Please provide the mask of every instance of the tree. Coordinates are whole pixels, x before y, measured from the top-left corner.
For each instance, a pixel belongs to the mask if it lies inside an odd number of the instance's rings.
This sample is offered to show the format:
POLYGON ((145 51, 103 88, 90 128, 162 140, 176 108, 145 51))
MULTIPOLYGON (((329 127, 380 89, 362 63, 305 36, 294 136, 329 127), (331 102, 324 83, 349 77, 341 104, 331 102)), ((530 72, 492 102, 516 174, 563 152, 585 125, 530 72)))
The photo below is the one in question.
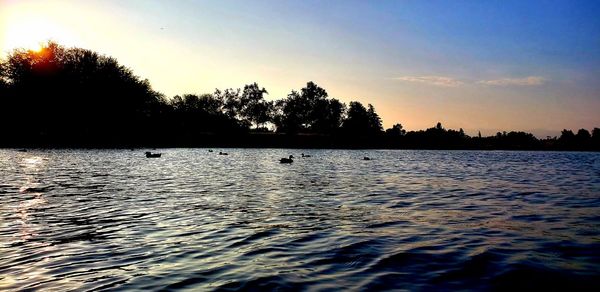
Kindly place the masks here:
POLYGON ((592 138, 590 132, 585 129, 579 129, 575 137, 580 141, 587 141, 592 138))
POLYGON ((278 100, 275 105, 275 118, 274 120, 278 131, 290 134, 296 133, 304 129, 306 120, 306 112, 301 101, 300 94, 292 89, 292 92, 288 95, 286 99, 278 100))
POLYGON ((346 109, 346 105, 336 99, 322 99, 317 102, 315 107, 313 110, 313 116, 314 120, 311 126, 312 130, 317 133, 323 133, 330 134, 335 132, 341 127, 346 109))
POLYGON ((214 98, 221 101, 222 105, 222 112, 226 115, 231 119, 237 119, 240 114, 241 108, 241 104, 240 89, 234 89, 230 88, 223 91, 216 89, 213 94, 214 98))
POLYGON ((374 133, 375 134, 379 133, 383 131, 382 122, 381 118, 378 115, 375 111, 375 110, 372 104, 368 104, 367 115, 369 122, 369 126, 370 132, 374 133))
POLYGON ((255 124, 256 128, 265 123, 271 121, 272 103, 264 100, 264 95, 269 93, 265 88, 260 88, 257 83, 252 83, 254 84, 245 85, 241 96, 239 105, 240 115, 243 121, 247 121, 252 124, 255 124))
POLYGON ((558 144, 561 148, 565 148, 569 149, 575 147, 575 139, 576 141, 575 135, 572 130, 563 129, 563 131, 561 131, 561 135, 558 140, 558 144))
POLYGON ((253 104, 249 107, 249 120, 256 125, 256 129, 263 127, 264 129, 265 124, 273 121, 274 103, 271 101, 266 101, 262 100, 260 102, 253 104))
POLYGON ((8 86, 8 81, 6 78, 7 75, 5 71, 6 71, 6 65, 2 61, 0 58, 0 90, 5 90, 8 86))
POLYGON ((399 123, 396 124, 392 126, 393 127, 386 130, 386 134, 390 136, 403 136, 407 133, 406 132, 403 128, 403 126, 399 123))
MULTIPOLYGON (((0 102, 4 97, 5 99, 8 92, 8 90, 7 90, 9 86, 8 82, 5 78, 5 67, 4 63, 0 58, 0 102)), ((2 115, 2 109, 0 109, 0 115, 2 115)))
POLYGON ((343 104, 337 100, 333 101, 327 99, 328 95, 326 91, 311 81, 303 88, 299 92, 294 90, 283 100, 276 103, 276 113, 274 118, 277 130, 281 132, 294 133, 305 131, 310 131, 319 133, 326 132, 330 132, 338 127, 343 114, 344 108, 343 104))
POLYGON ((595 150, 600 150, 600 128, 594 128, 592 131, 592 140, 591 138, 592 148, 593 146, 595 150))
POLYGON ((113 139, 124 140, 147 132, 144 126, 153 124, 153 120, 160 115, 164 96, 152 89, 149 82, 134 75, 130 69, 119 64, 114 58, 103 56, 91 51, 77 48, 66 48, 49 41, 40 51, 18 49, 12 52, 3 63, 0 78, 9 88, 11 97, 0 96, 0 108, 11 109, 0 118, 10 121, 21 120, 19 124, 14 125, 12 133, 21 140, 37 140, 41 139, 57 141, 77 140, 82 141, 105 141, 113 139))
POLYGON ((442 125, 439 121, 436 125, 435 129, 439 131, 443 131, 444 130, 442 125))
POLYGON ((343 125, 344 132, 347 134, 362 135, 366 135, 371 134, 371 122, 366 108, 361 103, 356 101, 350 102, 347 114, 347 118, 344 120, 343 125))
POLYGON ((354 102, 350 102, 346 120, 344 120, 343 125, 343 129, 346 134, 373 135, 380 134, 383 130, 381 120, 374 108, 370 103, 367 110, 360 102, 352 101, 354 102))
POLYGON ((560 136, 559 140, 566 141, 571 141, 575 138, 575 134, 570 130, 563 129, 561 132, 561 136, 560 136))
POLYGON ((594 128, 592 131, 592 138, 595 139, 600 139, 600 128, 594 128))
POLYGON ((590 133, 590 132, 585 129, 579 129, 576 135, 575 134, 574 146, 578 149, 589 149, 592 145, 592 137, 590 133))

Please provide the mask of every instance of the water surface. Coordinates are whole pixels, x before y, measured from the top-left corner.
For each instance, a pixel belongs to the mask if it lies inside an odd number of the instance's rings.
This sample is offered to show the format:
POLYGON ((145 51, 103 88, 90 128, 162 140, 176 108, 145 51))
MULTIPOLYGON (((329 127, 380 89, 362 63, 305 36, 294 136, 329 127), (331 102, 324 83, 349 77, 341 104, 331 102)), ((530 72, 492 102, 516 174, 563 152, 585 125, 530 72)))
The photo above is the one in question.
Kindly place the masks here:
POLYGON ((6 148, 0 152, 0 290, 160 290, 273 290, 324 290, 339 289, 372 290, 405 289, 414 290, 465 289, 562 288, 597 290, 600 286, 600 153, 472 151, 427 151, 227 149, 229 156, 220 156, 205 149, 163 149, 163 158, 146 159, 142 150, 31 150, 25 153, 6 148), (277 162, 291 153, 297 157, 291 166, 277 162), (300 152, 312 154, 312 158, 300 158, 300 152), (372 161, 362 161, 363 156, 372 157, 372 161))

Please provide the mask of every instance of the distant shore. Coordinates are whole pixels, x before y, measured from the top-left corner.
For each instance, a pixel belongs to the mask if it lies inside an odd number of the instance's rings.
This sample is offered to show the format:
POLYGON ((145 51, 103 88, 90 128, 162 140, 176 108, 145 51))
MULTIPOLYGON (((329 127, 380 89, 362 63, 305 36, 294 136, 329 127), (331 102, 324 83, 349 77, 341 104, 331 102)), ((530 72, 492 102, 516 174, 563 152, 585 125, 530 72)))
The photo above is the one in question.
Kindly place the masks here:
POLYGON ((406 131, 400 122, 385 130, 382 120, 371 103, 364 105, 358 101, 351 101, 347 104, 336 98, 330 97, 326 90, 309 80, 304 87, 276 100, 266 99, 268 91, 255 82, 236 89, 215 89, 214 93, 177 95, 170 98, 152 89, 150 82, 135 75, 132 70, 119 64, 116 59, 89 50, 78 48, 67 48, 49 41, 40 51, 18 49, 12 52, 6 60, 0 60, 0 139, 0 147, 16 148, 128 148, 191 147, 377 149, 460 149, 483 150, 547 150, 600 151, 600 127, 576 130, 564 129, 559 137, 536 138, 533 134, 520 131, 499 132, 492 136, 468 136, 462 128, 454 129, 445 128, 440 121, 430 129, 406 131))
POLYGON ((156 148, 278 148, 301 149, 403 149, 426 150, 523 150, 542 151, 546 150, 567 151, 600 151, 599 147, 578 147, 574 145, 567 146, 558 144, 555 140, 541 140, 536 144, 503 143, 487 138, 471 137, 454 142, 442 141, 438 143, 428 143, 424 141, 383 135, 359 137, 306 134, 291 135, 275 133, 249 133, 237 135, 201 134, 191 137, 166 137, 162 135, 155 139, 147 138, 134 141, 126 139, 81 140, 73 139, 43 139, 12 141, 0 141, 0 148, 88 148, 125 149, 156 148))

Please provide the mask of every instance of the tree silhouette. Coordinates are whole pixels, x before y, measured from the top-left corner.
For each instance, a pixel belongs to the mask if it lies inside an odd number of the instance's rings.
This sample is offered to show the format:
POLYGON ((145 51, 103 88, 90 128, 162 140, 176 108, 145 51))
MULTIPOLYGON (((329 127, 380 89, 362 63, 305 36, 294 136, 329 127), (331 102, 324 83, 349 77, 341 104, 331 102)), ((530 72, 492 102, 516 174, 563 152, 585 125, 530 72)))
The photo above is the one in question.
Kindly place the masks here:
POLYGON ((592 143, 591 141, 593 149, 600 149, 600 128, 594 128, 592 131, 592 138, 591 136, 592 143))
POLYGON ((345 108, 344 104, 335 99, 329 99, 326 90, 320 87, 311 81, 303 88, 299 92, 294 90, 289 94, 286 99, 280 100, 275 103, 275 112, 273 120, 279 132, 294 133, 302 132, 325 133, 332 133, 338 129, 342 121, 345 108))
POLYGON ((382 122, 381 118, 379 117, 374 108, 372 104, 368 104, 367 115, 369 122, 369 127, 371 132, 375 134, 379 133, 383 131, 382 122))
POLYGON ((365 108, 360 102, 354 101, 350 103, 348 110, 347 117, 343 123, 343 129, 346 134, 361 135, 374 135, 380 133, 382 130, 381 121, 379 117, 375 112, 374 108, 369 103, 369 109, 365 108))
POLYGON ((307 122, 308 120, 304 104, 299 93, 293 90, 287 97, 286 99, 278 100, 275 104, 275 114, 274 121, 278 131, 290 134, 294 134, 306 129, 307 122))
POLYGON ((563 129, 561 133, 561 135, 558 140, 558 145, 562 148, 567 149, 571 149, 575 147, 575 135, 572 130, 563 129))
POLYGON ((264 95, 269 93, 265 88, 260 88, 257 83, 252 83, 254 84, 245 85, 241 97, 240 95, 239 109, 240 115, 243 121, 251 124, 255 124, 256 128, 272 120, 273 103, 264 100, 264 95))
POLYGON ((145 132, 144 126, 152 125, 149 119, 153 111, 159 111, 164 96, 152 90, 148 80, 142 80, 133 74, 131 70, 119 64, 115 59, 100 55, 92 51, 74 48, 68 49, 50 41, 38 52, 20 49, 12 52, 3 64, 0 78, 8 84, 10 92, 3 96, 2 107, 11 110, 3 113, 4 121, 18 121, 23 125, 11 133, 22 140, 37 139, 76 140, 94 140, 98 141, 120 139, 126 139, 145 132))
POLYGON ((341 102, 337 99, 321 99, 316 102, 315 107, 313 110, 313 118, 314 120, 311 126, 312 130, 317 133, 331 134, 337 132, 341 126, 343 121, 346 110, 346 106, 341 102))
POLYGON ((600 139, 600 128, 594 128, 592 131, 592 138, 595 139, 600 139))
POLYGON ((372 147, 454 149, 531 149, 600 150, 600 129, 571 131, 564 129, 559 137, 540 140, 528 132, 502 132, 492 136, 471 138, 462 130, 445 129, 440 122, 428 129, 406 132, 399 122, 383 133, 382 122, 373 105, 352 101, 348 107, 338 99, 328 97, 327 91, 311 81, 298 91, 294 90, 285 98, 274 101, 265 100, 267 90, 256 83, 247 84, 241 89, 217 89, 211 94, 185 94, 167 98, 153 90, 148 80, 139 78, 128 68, 120 64, 113 58, 80 48, 66 48, 49 41, 40 51, 16 49, 0 62, 0 136, 0 146, 18 145, 107 147, 137 145, 194 146, 218 143, 235 146, 336 147, 372 147), (266 131, 269 123, 275 125, 277 133, 300 134, 293 137, 275 134, 263 135, 255 132, 266 131))
POLYGON ((575 136, 575 143, 581 148, 588 148, 591 146, 592 138, 590 132, 585 129, 580 129, 575 136))
POLYGON ((386 129, 386 134, 390 136, 397 137, 403 136, 407 133, 406 132, 403 128, 403 126, 399 123, 396 124, 391 127, 393 128, 386 129))

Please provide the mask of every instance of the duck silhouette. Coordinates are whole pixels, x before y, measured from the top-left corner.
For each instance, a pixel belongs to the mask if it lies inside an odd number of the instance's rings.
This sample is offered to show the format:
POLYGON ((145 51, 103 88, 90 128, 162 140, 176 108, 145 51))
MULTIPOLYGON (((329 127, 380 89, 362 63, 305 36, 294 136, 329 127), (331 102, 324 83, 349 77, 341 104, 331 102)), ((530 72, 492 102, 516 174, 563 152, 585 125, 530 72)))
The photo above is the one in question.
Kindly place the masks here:
POLYGON ((303 153, 300 155, 304 158, 308 158, 312 156, 310 155, 306 155, 303 153))
POLYGON ((228 153, 224 152, 219 152, 219 155, 228 155, 228 153))
POLYGON ((214 151, 211 149, 209 149, 208 152, 212 153, 214 151))
POLYGON ((364 159, 362 160, 368 161, 366 160, 370 160, 372 159, 366 156, 362 158, 364 159))
POLYGON ((290 155, 289 158, 282 158, 280 159, 280 163, 288 163, 288 164, 293 162, 293 157, 294 159, 293 155, 290 155))
POLYGON ((160 153, 154 153, 147 151, 146 153, 145 151, 146 158, 160 158, 162 154, 160 153))

